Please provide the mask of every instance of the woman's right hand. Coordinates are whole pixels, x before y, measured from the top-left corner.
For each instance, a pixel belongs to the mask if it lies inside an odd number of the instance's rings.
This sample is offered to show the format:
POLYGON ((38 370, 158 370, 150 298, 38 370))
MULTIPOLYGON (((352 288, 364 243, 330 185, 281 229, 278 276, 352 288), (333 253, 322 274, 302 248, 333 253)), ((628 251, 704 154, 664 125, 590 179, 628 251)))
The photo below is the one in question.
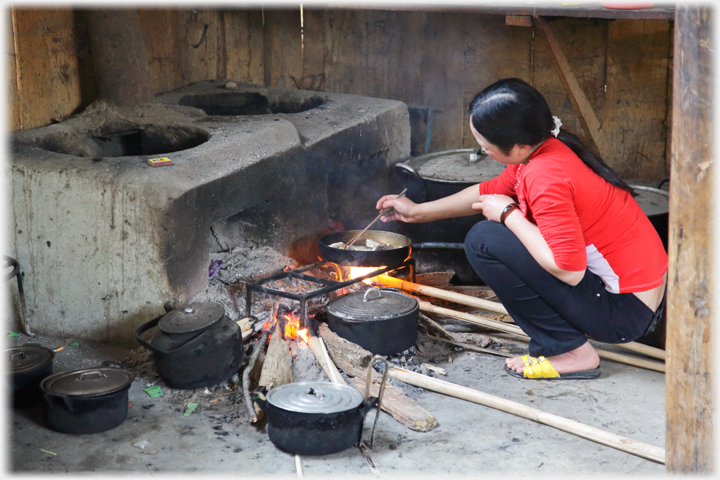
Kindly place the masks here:
POLYGON ((397 198, 397 195, 387 195, 379 199, 376 205, 376 209, 381 210, 388 208, 393 208, 381 217, 381 221, 385 223, 392 221, 397 220, 407 223, 414 223, 418 220, 414 217, 413 213, 417 204, 405 197, 397 198))

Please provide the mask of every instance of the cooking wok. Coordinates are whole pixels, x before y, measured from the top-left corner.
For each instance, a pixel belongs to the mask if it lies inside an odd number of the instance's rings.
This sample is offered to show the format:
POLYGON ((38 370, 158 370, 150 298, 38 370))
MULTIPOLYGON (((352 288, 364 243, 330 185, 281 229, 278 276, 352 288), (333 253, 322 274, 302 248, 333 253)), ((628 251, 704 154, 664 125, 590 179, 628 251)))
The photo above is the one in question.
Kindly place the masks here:
POLYGON ((393 246, 394 248, 385 250, 369 251, 346 250, 330 247, 330 245, 339 242, 347 243, 361 230, 349 230, 351 231, 336 232, 323 236, 319 242, 319 253, 323 259, 344 266, 374 267, 387 266, 400 266, 411 254, 411 240, 407 237, 396 233, 377 230, 366 230, 353 245, 365 245, 365 240, 370 239, 393 246))

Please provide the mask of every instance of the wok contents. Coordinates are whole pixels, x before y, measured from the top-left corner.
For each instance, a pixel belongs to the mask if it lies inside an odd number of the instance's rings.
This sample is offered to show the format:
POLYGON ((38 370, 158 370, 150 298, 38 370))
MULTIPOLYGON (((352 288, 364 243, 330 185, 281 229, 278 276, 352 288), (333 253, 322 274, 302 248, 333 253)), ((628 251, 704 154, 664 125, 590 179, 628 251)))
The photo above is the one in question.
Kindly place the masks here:
POLYGON ((356 244, 358 243, 349 246, 343 242, 338 242, 330 244, 329 247, 334 248, 346 250, 365 251, 378 251, 395 249, 396 247, 392 245, 383 243, 369 238, 365 240, 365 246, 356 244))

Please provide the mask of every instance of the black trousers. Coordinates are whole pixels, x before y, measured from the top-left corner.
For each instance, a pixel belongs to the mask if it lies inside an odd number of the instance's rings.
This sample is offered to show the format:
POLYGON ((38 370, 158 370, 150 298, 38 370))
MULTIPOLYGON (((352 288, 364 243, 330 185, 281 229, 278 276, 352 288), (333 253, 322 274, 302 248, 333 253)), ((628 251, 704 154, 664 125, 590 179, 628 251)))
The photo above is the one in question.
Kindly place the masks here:
POLYGON ((542 268, 534 259, 512 231, 503 225, 492 221, 483 221, 476 224, 466 236, 465 249, 468 260, 482 280, 492 289, 517 324, 530 337, 529 352, 531 356, 552 356, 568 352, 582 346, 588 338, 609 343, 626 343, 635 340, 652 330, 660 317, 662 306, 655 313, 632 293, 616 294, 607 291, 601 278, 587 270, 579 285, 571 286, 561 281, 542 268))

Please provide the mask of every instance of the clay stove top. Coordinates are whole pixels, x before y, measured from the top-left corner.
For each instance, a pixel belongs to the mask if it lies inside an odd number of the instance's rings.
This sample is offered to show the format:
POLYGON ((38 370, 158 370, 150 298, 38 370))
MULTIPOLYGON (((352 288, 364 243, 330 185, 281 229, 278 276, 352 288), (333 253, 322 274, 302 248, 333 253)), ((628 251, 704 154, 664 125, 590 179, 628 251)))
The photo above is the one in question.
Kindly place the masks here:
POLYGON ((225 89, 225 82, 203 82, 157 97, 154 102, 129 109, 117 109, 97 104, 76 116, 50 126, 17 133, 12 135, 11 190, 11 248, 25 274, 29 323, 42 333, 77 336, 95 340, 132 342, 136 326, 163 312, 163 304, 184 302, 207 286, 211 231, 233 231, 236 237, 285 252, 299 239, 323 233, 331 218, 353 229, 353 221, 361 225, 374 217, 374 202, 387 188, 390 167, 408 156, 410 131, 407 107, 400 102, 356 96, 260 87, 241 83, 237 89, 225 89), (170 167, 150 167, 147 160, 160 157, 171 158, 170 167), (244 104, 252 106, 251 111, 232 111, 244 104), (210 228, 230 220, 224 228, 210 228))

